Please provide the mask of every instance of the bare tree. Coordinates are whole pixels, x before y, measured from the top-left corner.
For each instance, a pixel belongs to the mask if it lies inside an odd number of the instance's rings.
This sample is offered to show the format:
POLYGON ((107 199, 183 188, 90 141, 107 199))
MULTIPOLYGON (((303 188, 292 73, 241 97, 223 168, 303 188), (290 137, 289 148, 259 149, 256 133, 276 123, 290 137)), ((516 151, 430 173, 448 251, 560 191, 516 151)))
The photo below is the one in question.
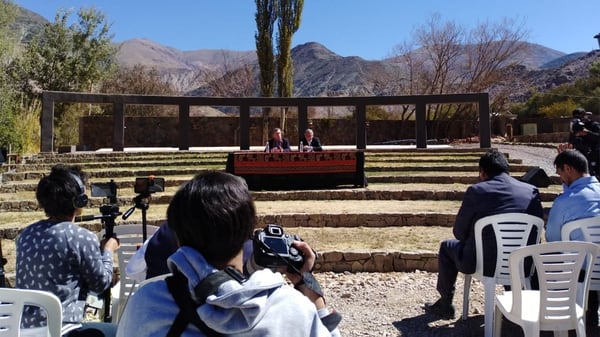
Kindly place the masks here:
MULTIPOLYGON (((452 22, 443 22, 439 14, 434 14, 425 24, 415 30, 414 41, 397 49, 403 53, 396 56, 401 73, 398 77, 406 80, 407 85, 397 85, 398 94, 434 94, 473 93, 489 91, 494 84, 507 80, 510 73, 506 71, 526 50, 527 45, 523 42, 527 35, 522 25, 518 25, 512 20, 505 19, 497 23, 484 22, 469 31, 452 22), (411 45, 419 47, 410 49, 406 47, 411 45)), ((427 110, 427 120, 432 122, 431 134, 436 136, 438 121, 468 118, 475 121, 477 110, 472 104, 464 105, 457 104, 440 106, 430 105, 427 110)), ((502 109, 508 100, 506 100, 507 91, 495 91, 491 97, 491 109, 502 109)))
POLYGON ((215 69, 204 73, 204 80, 211 96, 232 97, 249 97, 255 95, 256 80, 254 74, 254 66, 242 60, 231 59, 225 51, 221 51, 222 61, 221 65, 215 69))
MULTIPOLYGON (((116 73, 103 81, 99 89, 100 92, 105 93, 131 94, 146 95, 175 95, 176 91, 172 84, 163 79, 156 68, 149 68, 139 64, 132 67, 120 67, 116 73)), ((163 116, 174 115, 178 110, 173 106, 131 105, 126 105, 126 114, 132 116, 163 116)), ((112 106, 106 106, 108 113, 112 113, 112 106)))

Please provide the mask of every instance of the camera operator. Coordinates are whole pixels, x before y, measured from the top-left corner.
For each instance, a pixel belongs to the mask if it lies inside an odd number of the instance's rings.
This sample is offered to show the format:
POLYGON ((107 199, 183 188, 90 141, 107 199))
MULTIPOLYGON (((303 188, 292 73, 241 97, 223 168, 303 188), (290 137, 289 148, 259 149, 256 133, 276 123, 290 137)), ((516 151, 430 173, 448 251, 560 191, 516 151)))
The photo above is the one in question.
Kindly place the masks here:
POLYGON ((576 138, 580 139, 583 145, 574 148, 586 156, 588 163, 589 174, 592 176, 596 176, 600 175, 600 133, 597 131, 589 130, 591 129, 598 130, 597 125, 591 122, 586 122, 580 121, 573 124, 572 130, 576 138), (588 129, 589 125, 590 129, 588 129))
POLYGON ((297 285, 297 290, 287 284, 282 275, 267 268, 256 271, 246 279, 243 274, 243 245, 251 238, 256 222, 256 211, 252 197, 243 179, 225 172, 207 172, 196 176, 180 188, 172 199, 167 211, 168 226, 175 232, 180 248, 168 258, 168 266, 174 276, 145 284, 131 297, 119 324, 117 336, 179 336, 183 333, 187 336, 203 336, 219 334, 253 336, 339 336, 338 323, 325 325, 337 313, 330 313, 310 271, 315 263, 316 255, 305 242, 294 242, 294 247, 304 254, 304 263, 300 269, 302 276, 286 272, 289 279, 297 285))
MULTIPOLYGON (((88 200, 85 190, 86 175, 77 167, 69 167, 58 165, 52 168, 50 174, 41 178, 37 186, 36 198, 48 217, 26 227, 16 241, 16 288, 22 288, 49 291, 58 296, 62 303, 63 336, 73 337, 78 336, 114 336, 116 332, 116 325, 111 323, 91 322, 83 322, 85 313, 85 302, 89 291, 100 293, 111 287, 113 272, 113 252, 119 248, 118 240, 114 238, 105 239, 100 242, 94 233, 73 223, 75 216, 81 215, 81 209, 86 206, 88 200)), ((44 325, 45 319, 38 308, 26 307, 22 324, 24 328, 36 328, 44 325)))

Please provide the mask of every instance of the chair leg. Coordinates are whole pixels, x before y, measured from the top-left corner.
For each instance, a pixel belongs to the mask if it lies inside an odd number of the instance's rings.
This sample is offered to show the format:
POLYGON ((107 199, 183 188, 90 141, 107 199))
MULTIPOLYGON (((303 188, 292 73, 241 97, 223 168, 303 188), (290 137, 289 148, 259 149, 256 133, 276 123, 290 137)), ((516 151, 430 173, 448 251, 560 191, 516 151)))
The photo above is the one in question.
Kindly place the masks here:
POLYGON ((499 308, 495 305, 494 316, 494 327, 493 336, 501 336, 502 322, 503 315, 499 308))
POLYGON ((483 277, 484 287, 484 325, 484 337, 492 337, 492 335, 494 324, 494 310, 495 288, 496 286, 495 282, 495 278, 483 277))
POLYGON ((463 305, 462 320, 466 320, 468 318, 469 306, 469 298, 471 282, 471 275, 465 274, 464 276, 464 280, 463 301, 463 305))

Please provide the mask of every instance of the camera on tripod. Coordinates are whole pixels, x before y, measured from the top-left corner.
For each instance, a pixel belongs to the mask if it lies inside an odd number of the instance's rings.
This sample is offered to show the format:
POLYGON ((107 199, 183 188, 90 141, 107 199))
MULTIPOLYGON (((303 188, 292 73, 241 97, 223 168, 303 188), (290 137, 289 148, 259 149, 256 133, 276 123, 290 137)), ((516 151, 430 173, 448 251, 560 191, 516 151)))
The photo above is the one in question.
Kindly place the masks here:
POLYGON ((258 265, 266 268, 293 267, 300 270, 304 263, 304 255, 292 245, 293 241, 302 241, 300 237, 294 234, 284 233, 283 228, 275 224, 269 224, 263 229, 255 230, 253 238, 253 252, 254 260, 258 265))
POLYGON ((113 180, 109 181, 111 182, 103 183, 97 183, 91 184, 91 193, 92 197, 102 197, 112 199, 116 199, 117 195, 117 187, 113 180))
POLYGON ((160 177, 149 176, 147 177, 137 177, 135 181, 134 188, 134 192, 144 195, 149 195, 156 192, 164 192, 165 179, 160 177))

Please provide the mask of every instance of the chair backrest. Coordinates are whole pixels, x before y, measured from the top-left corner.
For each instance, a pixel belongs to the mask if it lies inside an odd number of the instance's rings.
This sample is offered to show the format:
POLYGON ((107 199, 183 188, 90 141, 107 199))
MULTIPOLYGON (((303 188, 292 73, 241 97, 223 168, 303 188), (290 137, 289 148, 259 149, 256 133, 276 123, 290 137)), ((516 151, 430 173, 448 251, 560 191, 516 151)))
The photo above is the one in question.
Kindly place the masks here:
POLYGON ((508 262, 509 255, 516 249, 527 245, 530 236, 533 229, 536 228, 536 236, 534 244, 540 242, 540 235, 544 220, 541 218, 524 213, 502 213, 481 218, 475 223, 474 230, 477 257, 475 274, 479 276, 483 276, 484 266, 484 256, 482 235, 484 228, 491 225, 494 232, 496 243, 496 265, 494 269, 494 277, 496 280, 496 284, 506 285, 510 284, 510 276, 508 262))
MULTIPOLYGON (((569 241, 572 233, 577 230, 581 230, 585 241, 600 244, 600 217, 591 217, 582 219, 574 220, 567 223, 561 228, 561 241, 569 241)), ((589 288, 596 291, 600 290, 600 260, 597 258, 592 271, 589 288)))
POLYGON ((0 336, 12 337, 16 337, 20 336, 20 325, 24 307, 28 305, 42 308, 46 312, 48 332, 48 336, 53 337, 60 337, 62 325, 62 308, 60 300, 57 296, 52 293, 45 291, 24 289, 6 288, 0 288, 0 336))
MULTIPOLYGON (((117 251, 117 260, 120 273, 119 300, 118 306, 112 314, 117 320, 126 304, 126 300, 137 288, 136 281, 126 276, 125 272, 127 264, 139 248, 143 243, 143 229, 142 224, 134 224, 130 225, 122 225, 114 226, 114 233, 117 237, 119 239, 120 247, 117 251)), ((148 238, 160 228, 158 226, 146 225, 147 237, 148 238)), ((103 235, 102 231, 99 235, 103 235)))
POLYGON ((577 323, 577 306, 583 309, 587 299, 590 272, 585 273, 584 282, 578 282, 581 269, 590 270, 596 256, 600 250, 600 246, 589 242, 575 241, 568 242, 564 241, 559 241, 527 246, 516 250, 509 256, 509 262, 511 274, 511 287, 513 299, 512 304, 512 311, 516 317, 521 317, 522 311, 528 308, 521 308, 525 276, 524 263, 525 257, 532 257, 539 281, 539 316, 540 330, 567 330, 576 329, 577 323))
MULTIPOLYGON (((134 291, 136 287, 135 280, 126 277, 124 270, 125 271, 127 264, 136 252, 143 242, 142 227, 141 223, 134 225, 122 225, 114 227, 114 232, 119 240, 120 247, 117 253, 121 284, 120 289, 121 292, 120 297, 129 296, 129 293, 134 291)), ((147 239, 160 228, 159 227, 148 225, 147 228, 147 239)))

